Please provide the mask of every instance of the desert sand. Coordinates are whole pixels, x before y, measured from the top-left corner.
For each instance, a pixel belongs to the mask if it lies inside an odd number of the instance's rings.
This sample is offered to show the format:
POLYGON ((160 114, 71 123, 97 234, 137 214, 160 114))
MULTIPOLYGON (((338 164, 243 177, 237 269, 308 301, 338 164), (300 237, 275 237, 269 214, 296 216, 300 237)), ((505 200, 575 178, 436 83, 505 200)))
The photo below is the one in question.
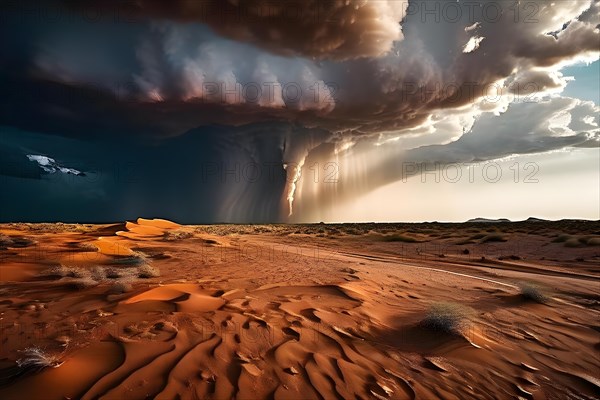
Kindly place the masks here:
POLYGON ((164 220, 141 220, 111 225, 51 224, 0 224, 0 399, 231 399, 514 399, 600 399, 600 222, 569 221, 547 222, 438 224, 240 225, 183 226, 164 220))

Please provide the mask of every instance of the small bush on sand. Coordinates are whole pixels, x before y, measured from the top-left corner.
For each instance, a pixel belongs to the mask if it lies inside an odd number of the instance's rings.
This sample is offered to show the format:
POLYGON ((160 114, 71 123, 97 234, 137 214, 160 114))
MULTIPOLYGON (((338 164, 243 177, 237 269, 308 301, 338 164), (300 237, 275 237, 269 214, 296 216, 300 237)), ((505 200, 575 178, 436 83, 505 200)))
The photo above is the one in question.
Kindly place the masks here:
POLYGON ((18 236, 14 236, 10 237, 5 235, 1 235, 4 237, 0 237, 0 247, 4 248, 9 247, 18 248, 22 248, 27 247, 33 245, 35 241, 26 237, 18 236))
POLYGON ((554 240, 553 238, 552 242, 557 243, 562 243, 572 238, 572 236, 567 234, 560 234, 562 235, 558 235, 554 240))
POLYGON ((184 230, 178 229, 179 230, 174 230, 165 232, 163 239, 165 241, 174 241, 181 240, 193 237, 193 233, 184 230))
POLYGON ((2 234, 0 234, 0 249, 5 249, 13 245, 13 241, 12 240, 9 236, 2 234))
POLYGON ((140 278, 151 278, 160 276, 160 271, 158 268, 154 267, 149 264, 144 264, 137 269, 139 279, 140 278))
POLYGON ((37 347, 31 347, 22 351, 23 355, 21 358, 16 361, 19 368, 29 372, 37 372, 43 369, 50 367, 54 368, 60 366, 62 362, 58 356, 50 354, 37 347))
POLYGON ((467 307, 456 303, 446 302, 432 304, 425 318, 422 320, 421 325, 427 328, 448 333, 454 333, 462 327, 471 314, 471 310, 467 307))
POLYGON ((399 242, 410 243, 414 243, 418 242, 418 240, 412 237, 399 234, 394 234, 390 235, 385 235, 382 237, 382 241, 387 242, 399 242))
POLYGON ((484 238, 486 235, 483 233, 480 233, 476 234, 470 237, 471 240, 476 240, 484 238))
POLYGON ((480 242, 480 243, 497 242, 506 242, 507 240, 500 234, 492 234, 485 236, 480 242))
POLYGON ((550 298, 544 293, 543 289, 536 285, 531 283, 520 283, 519 285, 520 295, 523 299, 540 303, 546 303, 550 298))
POLYGON ((72 268, 71 276, 75 278, 82 279, 91 279, 91 272, 88 270, 84 268, 72 268))
POLYGON ((92 278, 96 281, 100 282, 106 279, 106 272, 104 268, 100 266, 95 266, 95 267, 91 269, 90 273, 92 278))
POLYGON ((567 247, 572 248, 579 247, 583 245, 578 239, 573 237, 564 242, 564 246, 567 247))
POLYGON ((79 278, 74 278, 67 281, 68 285, 78 290, 81 290, 93 287, 98 285, 98 282, 88 276, 89 277, 79 278))
POLYGON ((115 282, 109 289, 109 293, 116 294, 120 294, 127 293, 133 290, 133 288, 130 282, 123 280, 122 280, 115 282))
POLYGON ((512 260, 517 261, 515 260, 519 260, 523 259, 519 256, 515 255, 502 255, 497 258, 500 260, 512 260))
POLYGON ((600 237, 594 237, 587 240, 587 245, 590 246, 600 246, 600 237))
POLYGON ((137 252, 137 251, 131 256, 123 257, 115 260, 116 265, 117 264, 124 265, 136 266, 145 264, 148 260, 148 256, 141 252, 137 252))
POLYGON ((77 246, 80 250, 87 252, 94 252, 98 251, 98 247, 93 244, 90 242, 80 242, 82 243, 78 243, 77 246))
POLYGON ((48 276, 65 277, 75 277, 76 271, 74 268, 65 266, 63 265, 57 265, 43 272, 42 271, 42 275, 48 276))
POLYGON ((116 279, 121 278, 124 274, 123 270, 122 270, 118 268, 108 268, 106 269, 105 270, 105 274, 106 278, 111 279, 116 279))

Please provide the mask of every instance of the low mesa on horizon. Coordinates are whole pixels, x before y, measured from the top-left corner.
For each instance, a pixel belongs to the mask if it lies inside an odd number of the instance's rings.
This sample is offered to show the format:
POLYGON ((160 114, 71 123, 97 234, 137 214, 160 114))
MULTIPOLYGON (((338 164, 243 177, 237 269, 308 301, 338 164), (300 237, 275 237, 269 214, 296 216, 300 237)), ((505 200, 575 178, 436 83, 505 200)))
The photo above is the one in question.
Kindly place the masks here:
POLYGON ((115 399, 295 399, 402 400, 467 399, 600 400, 600 0, 365 0, 123 1, 23 0, 0 4, 0 341, 0 398, 10 400, 115 399))

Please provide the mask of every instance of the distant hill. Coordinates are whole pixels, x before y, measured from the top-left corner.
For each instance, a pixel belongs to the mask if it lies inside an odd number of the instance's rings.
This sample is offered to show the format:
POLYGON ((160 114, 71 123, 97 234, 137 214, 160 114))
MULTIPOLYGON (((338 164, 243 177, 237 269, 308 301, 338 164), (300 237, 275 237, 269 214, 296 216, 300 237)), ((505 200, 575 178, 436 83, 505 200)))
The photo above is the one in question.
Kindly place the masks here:
POLYGON ((478 218, 474 218, 469 220, 465 222, 468 223, 495 223, 508 222, 512 222, 508 219, 502 218, 503 219, 498 219, 478 218))
POLYGON ((529 217, 526 221, 527 222, 548 222, 548 220, 532 217, 529 217))

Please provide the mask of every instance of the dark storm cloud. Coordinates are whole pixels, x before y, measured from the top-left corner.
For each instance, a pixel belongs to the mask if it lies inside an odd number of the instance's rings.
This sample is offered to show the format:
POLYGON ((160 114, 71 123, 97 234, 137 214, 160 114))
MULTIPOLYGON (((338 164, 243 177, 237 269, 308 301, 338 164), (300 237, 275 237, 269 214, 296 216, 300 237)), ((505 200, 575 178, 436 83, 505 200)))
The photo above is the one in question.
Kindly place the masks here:
MULTIPOLYGON (((224 157, 279 163, 281 173, 286 164, 287 181, 272 185, 275 194, 267 194, 269 185, 228 186, 220 196, 225 218, 242 219, 243 210, 235 206, 237 199, 248 199, 253 217, 280 215, 281 201, 293 196, 304 162, 317 152, 333 155, 362 142, 368 144, 431 131, 451 142, 472 129, 474 121, 503 113, 514 97, 560 92, 567 80, 558 73, 561 64, 597 58, 600 50, 599 1, 520 2, 506 1, 460 2, 417 1, 301 2, 302 16, 272 2, 254 0, 246 2, 189 1, 163 2, 144 0, 134 2, 110 2, 97 5, 93 2, 15 3, 1 14, 0 43, 4 57, 0 57, 0 125, 78 140, 85 147, 85 141, 136 149, 141 145, 174 150, 172 143, 189 140, 188 145, 213 146, 217 138, 224 157), (49 7, 59 15, 50 19, 45 10, 49 7)), ((536 137, 540 144, 514 139, 511 152, 546 151, 562 147, 590 145, 588 127, 573 127, 569 139, 536 137)), ((464 138, 470 150, 455 146, 445 147, 466 160, 486 153, 492 142, 464 138)), ((136 198, 147 189, 133 184, 136 198)), ((532 115, 533 123, 541 122, 542 114, 532 115)), ((396 176, 393 171, 378 171, 383 176, 396 176)), ((156 158, 167 160, 166 153, 156 152, 156 158)), ((56 154, 43 148, 34 154, 56 154)))
POLYGON ((131 1, 111 0, 100 3, 92 1, 64 1, 75 9, 97 12, 108 12, 126 20, 138 20, 142 18, 167 19, 185 23, 204 23, 224 37, 253 44, 278 54, 342 60, 360 57, 379 56, 391 49, 393 42, 402 39, 399 23, 404 16, 408 1, 380 0, 374 2, 337 0, 331 1, 310 0, 277 2, 269 0, 224 1, 220 0, 178 0, 166 2, 158 0, 147 0, 131 1))
MULTIPOLYGON (((316 64, 306 59, 273 55, 258 48, 216 36, 198 24, 194 9, 203 2, 180 2, 166 10, 156 1, 125 3, 135 15, 159 18, 164 22, 147 22, 139 18, 130 23, 120 22, 123 38, 110 35, 115 23, 99 20, 77 35, 59 35, 63 25, 56 25, 52 35, 33 35, 30 41, 36 44, 27 69, 18 71, 19 82, 16 91, 22 107, 27 109, 27 101, 60 124, 73 126, 73 119, 95 119, 107 131, 120 130, 174 136, 202 124, 219 123, 236 125, 269 120, 295 120, 307 126, 319 126, 334 132, 343 132, 358 137, 417 126, 438 110, 472 104, 503 85, 502 80, 517 73, 511 82, 527 85, 529 92, 544 91, 554 83, 539 80, 544 71, 530 72, 533 67, 545 67, 579 55, 600 51, 597 15, 589 10, 598 8, 598 3, 574 1, 526 3, 537 6, 532 11, 523 4, 518 17, 510 2, 481 2, 495 7, 474 7, 472 3, 457 3, 460 18, 451 18, 444 2, 412 2, 402 23, 405 39, 389 44, 388 52, 379 57, 316 64), (110 59, 112 43, 129 43, 129 56, 110 59), (463 54, 464 46, 474 37, 482 38, 477 49, 463 54), (99 50, 103 55, 97 63, 102 67, 86 66, 85 61, 94 58, 99 50), (48 85, 63 84, 54 100, 48 85), (490 8, 504 10, 502 18, 492 18, 490 8), (47 96, 45 107, 35 96, 47 96), (70 104, 60 95, 68 91, 70 104), (102 66, 107 58, 111 67, 102 66)), ((370 15, 389 6, 386 1, 365 3, 356 12, 370 15)), ((282 35, 287 47, 301 51, 302 45, 282 35)), ((364 40, 350 40, 348 44, 360 47, 370 36, 366 34, 364 40)), ((264 2, 251 2, 243 7, 260 8, 264 2)), ((306 10, 325 8, 320 1, 318 6, 305 5, 306 10)), ((265 29, 270 26, 267 20, 255 25, 265 29)), ((264 37, 264 46, 274 41, 264 37)), ((337 1, 326 7, 337 9, 337 1)), ((11 105, 6 105, 10 114, 14 114, 11 105)), ((212 2, 202 9, 216 7, 212 2)), ((280 25, 273 21, 275 33, 280 25)), ((234 26, 243 29, 244 21, 234 26)), ((110 2, 108 8, 120 8, 110 2)), ((127 47, 118 51, 127 54, 127 47)), ((303 30, 303 37, 311 37, 303 30)))

